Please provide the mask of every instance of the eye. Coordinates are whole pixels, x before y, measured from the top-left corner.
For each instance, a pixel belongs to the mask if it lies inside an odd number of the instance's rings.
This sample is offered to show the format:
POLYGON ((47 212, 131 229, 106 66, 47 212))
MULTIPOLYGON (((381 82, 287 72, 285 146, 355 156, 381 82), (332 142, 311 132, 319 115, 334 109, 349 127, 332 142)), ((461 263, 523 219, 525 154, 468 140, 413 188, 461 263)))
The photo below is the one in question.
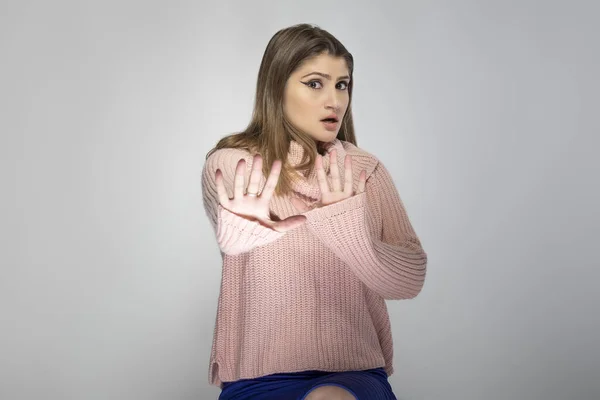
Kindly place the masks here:
POLYGON ((319 89, 319 87, 316 87, 312 84, 316 84, 321 85, 321 82, 318 80, 312 80, 308 82, 301 82, 310 88, 313 89, 319 89))
MULTIPOLYGON (((314 87, 313 83, 314 84, 318 84, 321 85, 321 81, 317 79, 307 82, 301 82, 303 83, 310 88, 316 90, 321 88, 318 87, 314 87)), ((337 83, 339 84, 346 85, 340 90, 344 90, 348 89, 348 82, 344 81, 341 81, 337 83)))
POLYGON ((347 90, 349 83, 346 81, 341 81, 337 84, 339 85, 341 84, 343 85, 343 89, 341 90, 347 90))

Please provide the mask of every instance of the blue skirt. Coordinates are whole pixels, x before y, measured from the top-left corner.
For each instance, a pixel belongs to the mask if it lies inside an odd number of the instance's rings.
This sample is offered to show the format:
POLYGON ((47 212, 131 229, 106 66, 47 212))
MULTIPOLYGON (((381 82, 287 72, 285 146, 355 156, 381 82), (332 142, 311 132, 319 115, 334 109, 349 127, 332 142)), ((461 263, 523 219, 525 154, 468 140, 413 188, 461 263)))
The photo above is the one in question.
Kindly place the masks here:
POLYGON ((232 382, 224 382, 221 393, 218 400, 276 400, 286 399, 293 400, 304 400, 310 391, 318 386, 327 385, 338 386, 350 392, 359 400, 397 400, 388 381, 388 377, 383 367, 361 371, 345 371, 341 372, 307 371, 292 373, 279 373, 251 379, 243 379, 232 382))

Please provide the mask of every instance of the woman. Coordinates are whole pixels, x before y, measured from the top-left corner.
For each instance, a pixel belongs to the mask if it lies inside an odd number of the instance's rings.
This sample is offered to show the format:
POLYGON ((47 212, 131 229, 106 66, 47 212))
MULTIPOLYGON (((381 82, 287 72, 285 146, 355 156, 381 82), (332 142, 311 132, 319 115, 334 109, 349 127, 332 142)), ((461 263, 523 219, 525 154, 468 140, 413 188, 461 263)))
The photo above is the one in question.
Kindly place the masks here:
POLYGON ((419 293, 424 283, 427 257, 411 225, 389 172, 376 157, 357 147, 351 113, 353 78, 353 58, 343 45, 329 33, 315 26, 301 24, 277 31, 268 44, 259 69, 255 106, 251 122, 243 132, 223 138, 207 156, 202 177, 204 207, 214 230, 223 259, 222 278, 209 370, 209 382, 222 388, 220 400, 239 399, 396 399, 387 378, 393 373, 393 345, 385 299, 411 299, 419 293))

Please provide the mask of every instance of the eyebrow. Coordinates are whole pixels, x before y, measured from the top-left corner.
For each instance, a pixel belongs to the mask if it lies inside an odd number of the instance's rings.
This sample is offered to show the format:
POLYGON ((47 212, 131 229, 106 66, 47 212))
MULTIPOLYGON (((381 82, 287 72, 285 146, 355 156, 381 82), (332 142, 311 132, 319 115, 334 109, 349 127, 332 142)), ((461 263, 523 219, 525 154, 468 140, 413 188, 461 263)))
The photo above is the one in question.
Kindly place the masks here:
MULTIPOLYGON (((314 71, 301 77, 304 78, 310 75, 319 75, 327 79, 331 80, 331 75, 319 72, 314 71)), ((350 77, 346 75, 345 76, 341 76, 337 79, 350 79, 350 77)))

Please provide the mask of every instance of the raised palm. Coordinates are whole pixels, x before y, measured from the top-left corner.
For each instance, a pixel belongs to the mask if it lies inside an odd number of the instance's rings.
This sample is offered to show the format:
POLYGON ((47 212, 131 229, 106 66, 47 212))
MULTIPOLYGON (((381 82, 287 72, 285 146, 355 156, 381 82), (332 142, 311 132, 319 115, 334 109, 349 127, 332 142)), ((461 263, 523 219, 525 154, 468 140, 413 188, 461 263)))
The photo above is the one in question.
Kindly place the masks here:
POLYGON ((215 176, 219 201, 222 206, 229 211, 247 219, 259 222, 262 225, 279 232, 285 232, 297 227, 305 222, 306 217, 302 215, 297 215, 291 216, 282 220, 275 221, 270 218, 269 204, 278 181, 281 170, 281 160, 274 160, 269 176, 261 193, 258 194, 259 186, 262 175, 262 157, 257 154, 254 158, 252 169, 247 189, 244 192, 245 180, 246 163, 244 159, 239 160, 236 168, 234 180, 234 197, 230 199, 224 185, 222 171, 217 169, 215 176))
MULTIPOLYGON (((353 183, 352 160, 350 155, 346 155, 344 162, 345 173, 344 176, 344 187, 342 187, 337 160, 337 152, 334 148, 330 153, 330 172, 332 188, 330 190, 325 171, 323 167, 322 156, 318 155, 315 162, 316 173, 321 195, 321 200, 314 206, 320 207, 332 204, 348 198, 355 194, 364 192, 366 185, 366 171, 361 171, 356 193, 353 193, 353 183)), ((308 206, 298 199, 292 199, 292 203, 299 211, 303 212, 309 210, 308 206)))
MULTIPOLYGON (((337 161, 337 154, 335 148, 330 154, 330 173, 332 181, 332 188, 330 191, 326 176, 322 163, 322 159, 319 155, 315 163, 318 181, 321 193, 321 198, 320 205, 324 206, 338 202, 354 195, 353 190, 352 160, 350 155, 346 155, 344 162, 345 173, 344 176, 344 186, 342 190, 339 171, 337 161)), ((362 170, 360 175, 356 194, 365 191, 366 181, 366 171, 362 170)))

